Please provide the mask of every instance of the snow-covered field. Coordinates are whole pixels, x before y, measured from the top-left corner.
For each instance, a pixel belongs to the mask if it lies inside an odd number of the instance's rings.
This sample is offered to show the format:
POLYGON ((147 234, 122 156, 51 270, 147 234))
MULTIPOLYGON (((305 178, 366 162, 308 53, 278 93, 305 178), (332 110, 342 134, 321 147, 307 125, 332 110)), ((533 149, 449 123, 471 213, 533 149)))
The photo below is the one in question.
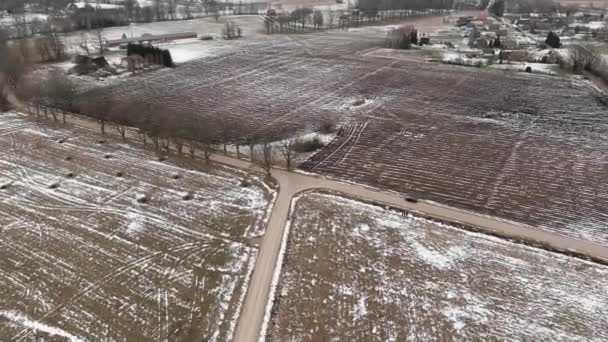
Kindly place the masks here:
POLYGON ((287 252, 268 331, 269 341, 441 341, 464 340, 521 341, 603 341, 608 339, 608 271, 607 267, 486 236, 359 202, 332 195, 309 193, 301 197, 294 206, 287 252))
POLYGON ((494 64, 489 65, 489 67, 502 70, 512 70, 521 72, 525 72, 526 68, 530 67, 533 73, 543 74, 548 75, 559 75, 563 73, 557 64, 532 63, 520 62, 509 62, 511 63, 498 64, 494 63, 494 64))
MULTIPOLYGON (((200 35, 209 35, 217 37, 221 37, 223 29, 228 21, 236 24, 242 28, 244 35, 252 35, 264 29, 261 19, 257 16, 250 15, 248 16, 238 16, 222 17, 217 21, 210 17, 185 20, 168 21, 147 23, 136 23, 126 26, 121 26, 105 28, 102 32, 103 38, 107 40, 120 39, 123 34, 129 37, 139 37, 145 34, 156 35, 186 32, 195 32, 200 35)), ((96 32, 77 31, 69 34, 66 39, 69 46, 78 46, 82 39, 82 34, 88 34, 91 40, 94 41, 96 32)))
POLYGON ((138 146, 125 144, 85 129, 39 125, 20 113, 1 113, 0 121, 0 340, 30 341, 39 340, 126 340, 130 341, 183 340, 225 341, 230 339, 257 251, 247 240, 263 234, 271 196, 257 179, 248 187, 240 187, 240 180, 247 175, 220 167, 205 169, 191 161, 158 161, 155 154, 138 146))

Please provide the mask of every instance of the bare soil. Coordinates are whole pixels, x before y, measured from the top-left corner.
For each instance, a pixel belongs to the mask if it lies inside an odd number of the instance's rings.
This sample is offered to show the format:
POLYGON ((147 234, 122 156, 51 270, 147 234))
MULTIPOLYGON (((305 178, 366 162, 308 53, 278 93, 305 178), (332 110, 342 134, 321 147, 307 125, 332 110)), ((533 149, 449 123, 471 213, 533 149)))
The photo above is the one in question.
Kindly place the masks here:
POLYGON ((47 123, 39 125, 21 114, 0 113, 0 184, 11 184, 0 192, 0 340, 54 340, 75 339, 147 341, 154 340, 230 340, 249 273, 258 252, 248 242, 249 238, 263 234, 270 196, 258 181, 246 188, 238 186, 243 174, 230 169, 197 167, 195 162, 179 164, 169 161, 159 162, 153 153, 106 136, 102 145, 99 134, 93 131, 71 127, 49 127, 47 123), (182 196, 191 192, 192 198, 186 201, 182 196), (112 159, 103 158, 111 153, 112 159))
POLYGON ((396 212, 332 195, 310 193, 298 198, 292 213, 289 241, 267 337, 267 341, 317 341, 498 340, 503 341, 540 340, 565 341, 608 338, 607 293, 608 268, 603 266, 465 231, 409 215, 405 217, 396 212))

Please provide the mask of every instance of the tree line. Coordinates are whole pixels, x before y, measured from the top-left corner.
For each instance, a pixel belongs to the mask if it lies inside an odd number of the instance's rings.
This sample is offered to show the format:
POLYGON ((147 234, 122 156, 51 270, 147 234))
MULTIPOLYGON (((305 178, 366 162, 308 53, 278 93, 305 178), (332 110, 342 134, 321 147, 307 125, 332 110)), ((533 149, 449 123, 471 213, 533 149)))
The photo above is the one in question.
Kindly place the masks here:
POLYGON ((359 10, 365 15, 376 15, 379 11, 394 10, 412 10, 435 9, 452 9, 454 4, 454 0, 359 0, 359 10))
POLYGON ((149 62, 167 67, 175 67, 171 54, 168 50, 140 44, 135 44, 129 43, 127 46, 127 56, 137 55, 143 57, 144 60, 149 62))
MULTIPOLYGON (((43 83, 25 76, 16 88, 16 94, 29 111, 39 119, 47 119, 65 123, 67 114, 79 114, 98 121, 101 135, 109 134, 111 129, 119 134, 125 142, 128 138, 138 138, 146 146, 150 144, 158 154, 167 154, 173 151, 179 155, 188 155, 194 158, 197 153, 201 153, 206 162, 210 162, 211 154, 219 149, 227 154, 229 145, 233 146, 238 158, 247 156, 268 172, 281 159, 288 169, 292 168, 298 154, 320 148, 324 145, 317 139, 303 141, 294 138, 277 141, 276 136, 264 133, 261 126, 238 127, 223 115, 213 118, 203 116, 196 110, 191 111, 175 108, 163 103, 147 101, 136 96, 119 98, 108 93, 107 89, 97 88, 80 93, 75 83, 68 77, 60 72, 54 72, 43 83), (248 151, 243 154, 244 146, 248 151)), ((333 131, 334 124, 325 120, 317 129, 325 133, 333 131)))
POLYGON ((284 33, 298 33, 337 28, 341 29, 398 22, 411 17, 430 15, 442 15, 447 13, 450 9, 435 8, 413 9, 387 9, 380 11, 362 11, 356 10, 351 13, 343 11, 330 11, 324 12, 310 8, 304 7, 298 8, 291 12, 278 12, 270 9, 264 19, 264 25, 267 34, 284 33))

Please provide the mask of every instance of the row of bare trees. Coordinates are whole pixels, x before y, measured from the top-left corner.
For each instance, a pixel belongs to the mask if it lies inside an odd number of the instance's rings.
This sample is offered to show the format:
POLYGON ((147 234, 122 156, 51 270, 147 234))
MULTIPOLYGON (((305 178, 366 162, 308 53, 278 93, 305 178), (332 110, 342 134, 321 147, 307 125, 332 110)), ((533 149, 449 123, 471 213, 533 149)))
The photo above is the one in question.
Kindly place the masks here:
POLYGON ((66 114, 73 109, 77 94, 77 87, 75 83, 60 71, 53 71, 45 80, 40 81, 29 76, 22 78, 16 88, 15 93, 23 104, 28 107, 29 111, 35 113, 39 119, 43 114, 45 118, 52 116, 53 120, 57 122, 60 121, 59 115, 61 115, 61 122, 66 123, 66 114))
POLYGON ((293 138, 274 142, 274 137, 267 136, 255 127, 248 129, 237 129, 225 118, 211 118, 203 116, 194 111, 187 111, 169 107, 160 103, 145 101, 136 97, 123 99, 116 98, 107 93, 106 89, 100 88, 87 91, 83 94, 77 94, 75 84, 65 75, 55 73, 40 85, 29 81, 20 89, 19 96, 39 118, 43 117, 59 122, 66 122, 66 113, 77 113, 97 121, 102 135, 108 134, 110 130, 116 130, 123 140, 136 139, 146 145, 151 144, 157 153, 162 154, 176 153, 180 155, 188 155, 193 158, 200 152, 206 162, 210 162, 211 154, 218 149, 228 154, 228 146, 233 147, 238 159, 245 156, 242 152, 243 146, 248 149, 250 159, 269 173, 272 167, 280 162, 289 169, 294 168, 294 163, 305 142, 293 138))
POLYGON ((264 19, 264 25, 267 34, 282 33, 290 33, 305 32, 337 28, 342 29, 399 22, 411 17, 437 15, 442 15, 448 13, 448 9, 437 8, 431 9, 410 9, 377 11, 372 14, 360 12, 347 13, 343 11, 328 11, 324 12, 305 7, 299 8, 289 13, 278 13, 272 10, 264 19))

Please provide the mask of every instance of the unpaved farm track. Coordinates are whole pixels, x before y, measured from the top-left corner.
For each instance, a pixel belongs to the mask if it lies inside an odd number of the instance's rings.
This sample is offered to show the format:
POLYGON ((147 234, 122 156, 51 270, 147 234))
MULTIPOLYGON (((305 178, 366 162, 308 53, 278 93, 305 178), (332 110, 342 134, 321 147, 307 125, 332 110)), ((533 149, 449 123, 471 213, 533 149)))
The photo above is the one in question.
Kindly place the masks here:
MULTIPOLYGON (((274 271, 278 258, 286 222, 288 217, 291 200, 299 192, 315 189, 329 189, 360 199, 388 205, 405 210, 422 213, 431 217, 480 228, 484 231, 504 237, 541 243, 559 250, 574 251, 608 261, 608 248, 591 242, 562 236, 553 233, 495 219, 456 209, 425 202, 414 204, 406 202, 402 196, 352 184, 275 169, 272 174, 280 184, 279 198, 271 216, 267 230, 262 242, 246 298, 236 331, 234 341, 239 342, 253 341, 260 332, 269 295, 274 271)), ((236 167, 250 167, 249 163, 220 156, 215 156, 215 160, 236 167)))

